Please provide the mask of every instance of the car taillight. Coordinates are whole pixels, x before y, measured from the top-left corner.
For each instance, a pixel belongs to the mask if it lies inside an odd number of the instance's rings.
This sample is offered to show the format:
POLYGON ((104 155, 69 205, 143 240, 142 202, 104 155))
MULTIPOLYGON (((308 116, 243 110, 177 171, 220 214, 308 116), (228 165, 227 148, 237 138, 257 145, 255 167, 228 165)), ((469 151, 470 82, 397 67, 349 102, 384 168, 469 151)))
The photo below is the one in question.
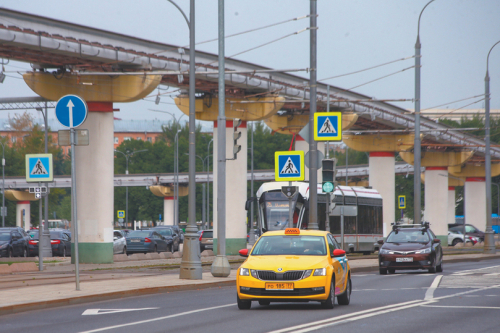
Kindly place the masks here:
POLYGON ((29 244, 32 245, 37 245, 38 243, 38 241, 36 240, 29 240, 29 244))
POLYGON ((144 242, 148 243, 152 241, 150 239, 146 237, 144 242))
POLYGON ((203 233, 203 230, 200 234, 199 241, 203 240, 202 239, 203 233))
POLYGON ((51 240, 51 244, 60 244, 61 243, 60 240, 51 240))

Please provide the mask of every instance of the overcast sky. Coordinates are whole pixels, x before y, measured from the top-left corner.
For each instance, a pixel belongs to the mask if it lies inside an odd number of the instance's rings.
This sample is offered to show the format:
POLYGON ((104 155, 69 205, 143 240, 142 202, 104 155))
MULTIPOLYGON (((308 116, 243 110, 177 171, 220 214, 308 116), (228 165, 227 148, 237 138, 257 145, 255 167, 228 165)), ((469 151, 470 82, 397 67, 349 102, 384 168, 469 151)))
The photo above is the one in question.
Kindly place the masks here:
MULTIPOLYGON (((437 0, 429 5, 422 16, 420 34, 422 46, 422 79, 421 108, 428 108, 484 93, 484 82, 487 52, 500 38, 500 0, 437 0)), ((428 0, 318 0, 318 79, 351 72, 414 55, 418 16, 428 0)), ((12 9, 164 43, 183 46, 189 43, 188 29, 183 17, 174 6, 165 0, 43 0, 24 0, 20 1, 0 0, 0 6, 12 9)), ((309 14, 309 0, 226 0, 226 35, 255 28, 309 14)), ((309 67, 309 32, 304 32, 241 55, 235 58, 276 69, 309 67)), ((380 99, 414 98, 414 68, 353 90, 380 99)), ((309 19, 303 19, 226 40, 226 52, 228 56, 306 28, 309 24, 309 19)), ((196 42, 217 38, 217 0, 196 0, 196 42)), ((371 70, 323 82, 347 89, 415 65, 413 58, 371 70)), ((122 110, 114 116, 125 119, 171 119, 170 115, 147 111, 151 108, 181 114, 173 104, 154 105, 153 100, 114 105, 122 110)), ((500 109, 500 44, 490 55, 491 96, 491 109, 500 109)), ((0 87, 0 97, 35 96, 22 80, 8 77, 0 87)), ((198 50, 217 53, 217 41, 197 46, 198 50)), ((10 62, 7 71, 29 69, 29 64, 10 62)), ((480 98, 476 98, 442 107, 451 109, 460 108, 480 98)), ((189 16, 189 0, 175 0, 184 10, 189 16)), ((411 109, 414 103, 404 102, 396 105, 411 109)), ((485 108, 482 101, 466 108, 485 108)), ((164 98, 162 102, 174 103, 164 98)))

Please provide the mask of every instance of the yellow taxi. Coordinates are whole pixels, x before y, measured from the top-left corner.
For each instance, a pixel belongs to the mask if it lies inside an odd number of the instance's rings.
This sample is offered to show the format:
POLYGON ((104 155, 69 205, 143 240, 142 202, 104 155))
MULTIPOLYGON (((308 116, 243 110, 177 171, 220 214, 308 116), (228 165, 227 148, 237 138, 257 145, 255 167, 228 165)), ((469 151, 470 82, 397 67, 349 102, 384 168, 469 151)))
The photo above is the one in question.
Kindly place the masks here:
POLYGON ((237 303, 239 309, 250 309, 252 301, 258 301, 260 305, 268 305, 272 302, 304 302, 315 301, 320 302, 326 308, 333 309, 335 302, 335 296, 339 305, 349 305, 352 287, 350 268, 345 251, 341 249, 333 236, 329 232, 314 230, 302 230, 295 228, 289 228, 284 230, 266 232, 259 239, 250 251, 245 249, 239 251, 240 255, 247 258, 237 271, 237 303))

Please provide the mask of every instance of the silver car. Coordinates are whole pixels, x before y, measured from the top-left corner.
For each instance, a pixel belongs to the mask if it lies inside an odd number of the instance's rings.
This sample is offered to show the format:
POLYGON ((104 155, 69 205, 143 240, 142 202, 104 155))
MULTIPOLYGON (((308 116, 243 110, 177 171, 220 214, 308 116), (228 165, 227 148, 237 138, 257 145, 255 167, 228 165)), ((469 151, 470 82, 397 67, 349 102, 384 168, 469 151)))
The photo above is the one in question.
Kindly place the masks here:
POLYGON ((116 254, 126 254, 126 239, 122 231, 120 230, 114 230, 113 243, 113 253, 116 254))
MULTIPOLYGON (((464 236, 461 232, 455 231, 448 231, 448 246, 454 246, 459 243, 463 243, 464 237, 464 236)), ((471 242, 470 238, 468 237, 467 236, 466 242, 469 243, 471 242)))

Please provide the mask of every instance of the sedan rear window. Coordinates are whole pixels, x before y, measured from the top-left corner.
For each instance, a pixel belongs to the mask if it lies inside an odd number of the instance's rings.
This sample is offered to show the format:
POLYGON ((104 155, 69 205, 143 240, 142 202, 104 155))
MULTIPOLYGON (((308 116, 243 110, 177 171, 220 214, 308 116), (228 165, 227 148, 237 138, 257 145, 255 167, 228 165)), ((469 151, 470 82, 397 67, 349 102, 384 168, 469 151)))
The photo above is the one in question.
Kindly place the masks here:
POLYGON ((202 236, 202 240, 204 238, 213 238, 213 231, 204 231, 202 236))
POLYGON ((128 234, 128 236, 129 238, 138 237, 138 238, 147 237, 150 235, 151 231, 133 231, 128 234))
POLYGON ((430 239, 426 231, 419 230, 407 230, 401 229, 396 233, 394 230, 388 237, 386 242, 391 243, 413 243, 411 242, 420 243, 426 243, 430 241, 430 239))
POLYGON ((327 255, 326 246, 324 237, 320 236, 290 236, 281 235, 277 236, 264 236, 259 240, 251 254, 254 255, 327 255))

